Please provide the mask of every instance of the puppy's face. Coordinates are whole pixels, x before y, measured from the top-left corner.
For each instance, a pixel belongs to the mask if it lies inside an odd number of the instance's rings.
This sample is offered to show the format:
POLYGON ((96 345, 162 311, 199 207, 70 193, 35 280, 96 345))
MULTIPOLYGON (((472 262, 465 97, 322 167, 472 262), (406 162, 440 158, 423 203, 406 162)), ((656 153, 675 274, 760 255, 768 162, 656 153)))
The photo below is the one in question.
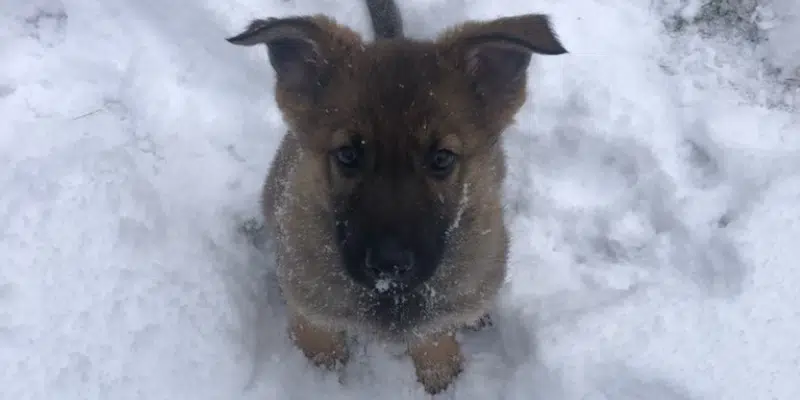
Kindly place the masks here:
POLYGON ((533 53, 560 54, 565 52, 542 15, 529 15, 480 23, 471 22, 451 29, 435 41, 394 40, 365 44, 356 33, 322 16, 253 21, 246 32, 228 40, 239 45, 266 44, 277 79, 276 99, 290 128, 298 137, 307 162, 316 164, 311 197, 335 240, 342 270, 366 294, 359 300, 396 323, 411 324, 430 315, 433 291, 455 300, 459 289, 480 297, 481 280, 491 268, 505 269, 499 195, 504 167, 499 138, 525 100, 527 67, 533 53), (412 304, 396 308, 398 297, 412 304), (473 282, 471 287, 451 283, 455 281, 473 282))
MULTIPOLYGON (((335 234, 345 269, 352 279, 370 289, 378 296, 390 296, 407 293, 433 276, 443 257, 449 228, 458 220, 459 183, 463 180, 458 177, 459 156, 464 155, 457 135, 437 134, 426 123, 408 115, 388 115, 378 107, 366 107, 373 118, 360 119, 362 113, 355 112, 351 126, 335 131, 331 148, 327 151, 329 195, 335 227, 335 234)), ((431 110, 418 110, 428 115, 431 110)), ((383 88, 375 88, 377 95, 383 88)))

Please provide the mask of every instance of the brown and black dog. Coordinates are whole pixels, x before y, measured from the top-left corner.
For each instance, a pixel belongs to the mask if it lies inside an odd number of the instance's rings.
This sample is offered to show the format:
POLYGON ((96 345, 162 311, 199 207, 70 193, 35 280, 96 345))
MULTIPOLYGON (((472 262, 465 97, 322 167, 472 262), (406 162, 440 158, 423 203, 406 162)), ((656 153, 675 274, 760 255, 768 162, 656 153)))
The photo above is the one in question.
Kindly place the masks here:
POLYGON ((276 76, 275 99, 288 127, 266 178, 262 199, 267 231, 275 240, 279 282, 290 311, 290 333, 297 346, 317 365, 331 366, 348 361, 346 333, 367 333, 386 340, 403 340, 407 345, 418 378, 428 393, 442 392, 462 370, 463 359, 454 331, 485 316, 505 279, 509 236, 504 221, 501 194, 506 165, 500 138, 526 99, 527 70, 533 53, 555 55, 567 53, 552 30, 547 15, 529 14, 484 21, 471 21, 449 28, 433 41, 413 40, 404 37, 402 18, 393 0, 366 0, 376 40, 368 42, 352 30, 323 15, 260 19, 252 21, 245 31, 226 40, 242 47, 265 43, 276 76))

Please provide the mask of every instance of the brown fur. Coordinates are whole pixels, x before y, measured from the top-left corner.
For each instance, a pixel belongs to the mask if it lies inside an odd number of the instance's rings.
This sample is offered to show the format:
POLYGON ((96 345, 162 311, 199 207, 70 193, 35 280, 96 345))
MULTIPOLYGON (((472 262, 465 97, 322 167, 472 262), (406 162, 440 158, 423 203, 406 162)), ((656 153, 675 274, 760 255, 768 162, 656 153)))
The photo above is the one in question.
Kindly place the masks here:
POLYGON ((444 390, 462 369, 462 355, 452 332, 485 316, 505 278, 509 235, 503 221, 501 191, 506 165, 499 138, 525 101, 527 68, 531 53, 565 54, 543 15, 529 15, 484 22, 468 22, 449 29, 434 41, 415 41, 399 38, 366 43, 358 34, 323 15, 254 21, 245 32, 228 40, 239 45, 267 44, 276 77, 275 98, 289 128, 280 145, 265 182, 262 203, 268 231, 276 239, 279 282, 292 314, 290 326, 296 345, 317 364, 330 365, 348 360, 343 332, 370 333, 382 338, 406 341, 420 381, 430 394, 444 390), (330 154, 354 140, 355 134, 365 144, 365 164, 379 173, 358 196, 360 207, 354 211, 359 218, 413 236, 421 227, 411 223, 427 223, 420 209, 433 206, 448 224, 443 253, 432 276, 421 285, 414 304, 401 306, 387 315, 374 305, 374 293, 346 274, 335 224, 344 199, 350 198, 369 176, 352 178, 339 170, 330 154), (422 166, 429 148, 450 150, 458 157, 451 173, 442 179, 426 178, 422 166))

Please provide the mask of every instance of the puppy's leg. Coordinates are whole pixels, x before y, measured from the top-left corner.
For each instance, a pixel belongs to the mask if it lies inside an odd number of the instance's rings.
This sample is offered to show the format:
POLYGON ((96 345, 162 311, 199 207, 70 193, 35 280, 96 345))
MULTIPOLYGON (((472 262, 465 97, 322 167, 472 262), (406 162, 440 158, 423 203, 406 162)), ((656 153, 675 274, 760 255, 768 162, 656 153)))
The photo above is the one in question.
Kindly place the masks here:
POLYGON ((460 346, 453 333, 442 333, 414 341, 409 344, 409 352, 413 362, 418 380, 429 394, 436 394, 446 389, 450 384, 461 372, 463 368, 463 357, 461 353, 460 346))
POLYGON ((349 358, 349 351, 347 347, 346 336, 344 332, 333 332, 324 328, 314 325, 305 318, 297 314, 293 314, 290 318, 290 336, 296 346, 302 350, 306 357, 316 365, 331 369, 338 364, 346 364, 349 358))

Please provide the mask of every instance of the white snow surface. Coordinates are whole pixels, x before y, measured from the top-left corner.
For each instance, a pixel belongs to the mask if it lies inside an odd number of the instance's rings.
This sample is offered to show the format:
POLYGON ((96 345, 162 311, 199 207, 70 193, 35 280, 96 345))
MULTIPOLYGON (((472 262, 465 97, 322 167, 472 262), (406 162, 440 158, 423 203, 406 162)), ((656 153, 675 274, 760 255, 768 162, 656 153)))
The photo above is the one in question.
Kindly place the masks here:
MULTIPOLYGON (((340 374, 314 369, 286 338, 285 312, 274 282, 270 257, 254 251, 236 227, 258 214, 258 192, 284 126, 272 99, 274 77, 263 48, 244 49, 224 42, 254 17, 325 12, 371 37, 365 8, 361 1, 319 0, 3 0, 0 4, 0 360, 0 399, 427 399, 401 349, 361 340, 351 364, 340 374)), ((429 37, 453 22, 530 12, 548 12, 570 55, 537 58, 530 71, 530 99, 506 138, 511 173, 507 184, 508 219, 513 235, 510 278, 494 315, 494 327, 463 335, 466 368, 456 384, 436 398, 470 399, 713 400, 800 399, 800 122, 798 87, 767 74, 765 64, 799 67, 800 8, 795 0, 772 0, 759 6, 760 15, 779 15, 765 28, 769 41, 751 44, 724 32, 704 37, 690 28, 672 34, 663 29, 663 10, 687 8, 687 1, 661 0, 671 7, 654 7, 654 2, 622 0, 512 1, 400 0, 412 36, 429 37)))

